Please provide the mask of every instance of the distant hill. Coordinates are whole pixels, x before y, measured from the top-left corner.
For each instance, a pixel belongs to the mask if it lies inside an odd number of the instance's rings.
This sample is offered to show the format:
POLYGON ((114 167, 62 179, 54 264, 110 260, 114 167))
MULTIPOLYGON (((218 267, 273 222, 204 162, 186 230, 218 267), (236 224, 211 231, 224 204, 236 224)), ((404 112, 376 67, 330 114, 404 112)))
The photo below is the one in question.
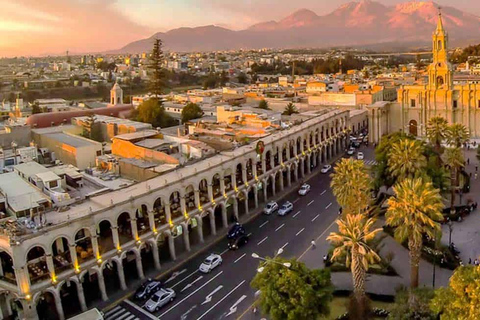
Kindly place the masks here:
MULTIPOLYGON (((136 41, 129 44, 120 49, 111 51, 113 53, 137 53, 151 50, 153 39, 158 38, 162 39, 166 48, 175 51, 205 51, 235 49, 276 48, 299 48, 341 46, 345 45, 356 46, 378 43, 411 43, 424 44, 430 41, 438 16, 438 5, 432 1, 427 2, 411 1, 391 6, 387 6, 371 0, 363 0, 359 2, 351 2, 343 5, 327 15, 321 16, 310 10, 304 9, 299 10, 279 21, 269 21, 256 24, 244 30, 236 31, 212 25, 193 28, 182 28, 174 29, 164 33, 156 33, 150 38, 136 41)), ((451 7, 442 7, 442 16, 445 27, 449 33, 452 44, 471 44, 480 41, 480 17, 451 7)))

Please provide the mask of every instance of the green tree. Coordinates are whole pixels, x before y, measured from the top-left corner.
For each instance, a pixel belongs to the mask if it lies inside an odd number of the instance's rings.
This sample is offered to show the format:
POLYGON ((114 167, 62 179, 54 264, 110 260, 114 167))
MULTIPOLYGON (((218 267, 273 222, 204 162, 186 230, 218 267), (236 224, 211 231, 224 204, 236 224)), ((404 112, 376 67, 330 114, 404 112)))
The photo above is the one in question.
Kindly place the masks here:
POLYGON ((343 209, 343 214, 363 214, 370 204, 371 198, 371 192, 372 183, 370 175, 363 161, 350 158, 344 158, 335 166, 331 182, 331 189, 339 204, 343 209))
POLYGON ((451 181, 450 185, 451 193, 451 201, 450 205, 451 205, 450 209, 453 214, 455 211, 455 200, 456 190, 458 186, 459 180, 459 174, 461 170, 464 166, 464 159, 462 150, 458 146, 453 148, 447 148, 444 156, 444 160, 445 164, 450 170, 450 175, 451 181))
POLYGON ((366 274, 370 264, 381 260, 378 255, 370 246, 371 242, 382 229, 380 228, 372 230, 375 220, 371 218, 367 219, 361 214, 347 215, 342 220, 337 220, 338 232, 332 232, 327 238, 328 241, 332 242, 335 247, 331 260, 333 261, 346 255, 346 265, 351 268, 354 291, 355 308, 358 319, 363 319, 369 310, 365 310, 366 303, 365 292, 365 284, 366 274))
POLYGON ((393 188, 395 196, 388 199, 388 208, 385 215, 386 219, 386 224, 395 228, 395 239, 401 243, 408 239, 408 245, 410 258, 411 272, 410 280, 412 288, 418 288, 418 278, 420 257, 423 244, 423 236, 427 234, 430 238, 434 238, 440 230, 440 222, 443 218, 442 213, 443 203, 438 189, 434 188, 431 182, 427 182, 421 178, 406 178, 395 185, 393 188))
POLYGON ((247 78, 245 74, 246 73, 241 72, 243 73, 239 73, 238 78, 238 82, 242 84, 246 84, 247 82, 247 78))
POLYGON ((221 86, 225 86, 228 81, 229 81, 229 77, 226 71, 222 71, 220 77, 220 84, 221 86))
POLYGON ((153 127, 159 127, 163 128, 173 126, 179 123, 174 119, 167 113, 159 100, 155 98, 152 98, 139 105, 132 115, 132 118, 138 121, 152 124, 153 127))
POLYGON ((150 91, 155 98, 162 94, 166 84, 167 79, 165 70, 162 65, 164 58, 162 48, 162 41, 159 39, 154 39, 154 43, 148 66, 150 77, 150 91))
POLYGON ((426 158, 423 153, 424 149, 421 142, 417 140, 403 139, 397 143, 393 144, 388 156, 388 163, 389 169, 393 177, 395 177, 398 181, 409 177, 415 177, 421 175, 427 164, 426 158))
POLYGON ((218 77, 212 72, 211 72, 204 81, 203 84, 203 88, 206 89, 212 89, 216 87, 218 82, 218 77))
POLYGON ((268 314, 271 320, 311 320, 320 319, 330 314, 329 304, 332 299, 333 288, 331 282, 329 270, 325 269, 310 270, 304 264, 294 259, 288 260, 277 257, 267 263, 261 263, 262 271, 257 273, 251 283, 252 287, 260 291, 259 303, 264 314, 268 314), (290 269, 282 265, 282 263, 291 263, 290 269))
POLYGON ((445 118, 441 117, 432 117, 428 122, 426 129, 426 134, 428 139, 430 143, 434 145, 435 152, 439 155, 442 153, 442 143, 447 139, 448 123, 445 118))
POLYGON ((448 144, 458 147, 462 147, 464 143, 468 141, 470 136, 468 131, 466 127, 463 125, 459 123, 454 123, 448 127, 447 134, 447 140, 448 144))
POLYGON ((258 107, 258 108, 266 110, 270 110, 268 103, 266 100, 263 99, 259 102, 258 107))
POLYGON ((282 115, 287 115, 298 114, 299 112, 295 105, 294 104, 290 102, 291 103, 288 103, 283 112, 282 115))
POLYGON ((431 309, 438 314, 440 314, 440 319, 445 320, 461 320, 480 319, 480 267, 468 265, 470 266, 462 266, 457 268, 449 281, 449 286, 445 288, 440 288, 435 291, 435 296, 431 302, 431 309))
POLYGON ((203 114, 202 110, 197 104, 193 103, 188 103, 182 110, 181 116, 182 122, 183 123, 187 122, 193 119, 201 118, 203 114))
POLYGON ((430 303, 434 295, 434 291, 429 288, 415 288, 417 289, 407 290, 404 289, 397 292, 395 296, 395 301, 393 305, 390 309, 390 313, 387 319, 394 320, 410 320, 414 319, 423 320, 437 320, 436 315, 430 310, 430 303), (414 301, 414 303, 409 303, 410 301, 414 301))

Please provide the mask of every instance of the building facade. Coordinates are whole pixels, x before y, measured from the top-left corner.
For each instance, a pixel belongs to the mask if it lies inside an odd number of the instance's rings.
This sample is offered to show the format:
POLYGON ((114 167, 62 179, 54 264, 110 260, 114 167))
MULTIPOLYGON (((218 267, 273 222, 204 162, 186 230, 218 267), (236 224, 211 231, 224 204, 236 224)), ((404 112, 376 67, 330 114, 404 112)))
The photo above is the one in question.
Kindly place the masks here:
POLYGON ((21 309, 26 319, 40 319, 46 310, 54 310, 58 319, 65 319, 73 306, 77 306, 77 313, 95 305, 96 301, 107 300, 110 294, 119 290, 126 290, 132 278, 143 278, 146 272, 161 270, 163 263, 176 259, 179 254, 190 251, 193 245, 201 245, 208 239, 226 231, 231 223, 249 216, 261 205, 282 191, 331 160, 347 147, 350 124, 349 112, 336 110, 312 118, 286 130, 280 130, 262 138, 264 149, 256 142, 223 152, 165 174, 120 190, 92 197, 64 212, 49 211, 39 220, 46 222, 34 231, 12 221, 1 221, 0 236, 0 301, 1 315, 6 316, 12 314, 12 305, 21 309))

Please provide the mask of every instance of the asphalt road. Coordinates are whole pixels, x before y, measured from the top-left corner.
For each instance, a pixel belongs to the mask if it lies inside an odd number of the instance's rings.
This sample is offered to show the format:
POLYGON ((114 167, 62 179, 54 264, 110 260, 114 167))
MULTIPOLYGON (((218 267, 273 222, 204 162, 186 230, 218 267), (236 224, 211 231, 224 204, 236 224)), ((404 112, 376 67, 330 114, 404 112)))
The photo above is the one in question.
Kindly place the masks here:
MULTIPOLYGON (((249 243, 236 251, 228 251, 226 238, 214 245, 208 252, 221 254, 224 263, 208 274, 204 274, 198 271, 198 267, 208 254, 200 255, 183 265, 161 280, 166 286, 174 289, 177 295, 175 300, 164 307, 153 315, 141 308, 142 303, 125 300, 105 314, 105 319, 109 320, 162 319, 261 319, 260 314, 254 314, 250 307, 255 300, 255 290, 250 287, 250 283, 257 271, 259 260, 252 258, 252 253, 256 253, 261 256, 273 256, 279 248, 283 248, 282 257, 300 257, 306 250, 310 250, 311 241, 318 238, 317 243, 326 241, 327 232, 334 223, 338 215, 338 206, 329 187, 330 179, 329 174, 317 174, 307 182, 311 185, 311 191, 305 196, 300 196, 295 192, 287 195, 278 205, 289 199, 294 205, 294 210, 286 216, 282 217, 275 214, 269 216, 261 215, 244 225, 250 236, 249 243)), ((370 149, 360 148, 365 154, 365 162, 373 165, 373 153, 370 149)), ((326 252, 318 252, 320 259, 326 252)))

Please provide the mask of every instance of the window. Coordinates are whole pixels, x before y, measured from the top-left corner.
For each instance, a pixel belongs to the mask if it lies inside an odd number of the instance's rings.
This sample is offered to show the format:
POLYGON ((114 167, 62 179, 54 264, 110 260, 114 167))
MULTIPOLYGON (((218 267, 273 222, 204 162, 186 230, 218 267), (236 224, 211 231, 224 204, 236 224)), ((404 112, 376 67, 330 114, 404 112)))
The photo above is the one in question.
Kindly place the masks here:
POLYGON ((102 155, 102 151, 101 150, 97 150, 96 153, 97 156, 101 156, 102 155))
POLYGON ((478 100, 478 108, 480 108, 480 100, 478 100))
POLYGON ((411 99, 410 101, 410 105, 411 107, 415 107, 416 105, 416 100, 415 99, 411 99))
POLYGON ((58 184, 56 180, 52 181, 50 181, 49 186, 50 188, 54 188, 58 187, 58 184))
POLYGON ((455 100, 453 102, 453 107, 455 110, 458 106, 458 102, 459 101, 455 100))

